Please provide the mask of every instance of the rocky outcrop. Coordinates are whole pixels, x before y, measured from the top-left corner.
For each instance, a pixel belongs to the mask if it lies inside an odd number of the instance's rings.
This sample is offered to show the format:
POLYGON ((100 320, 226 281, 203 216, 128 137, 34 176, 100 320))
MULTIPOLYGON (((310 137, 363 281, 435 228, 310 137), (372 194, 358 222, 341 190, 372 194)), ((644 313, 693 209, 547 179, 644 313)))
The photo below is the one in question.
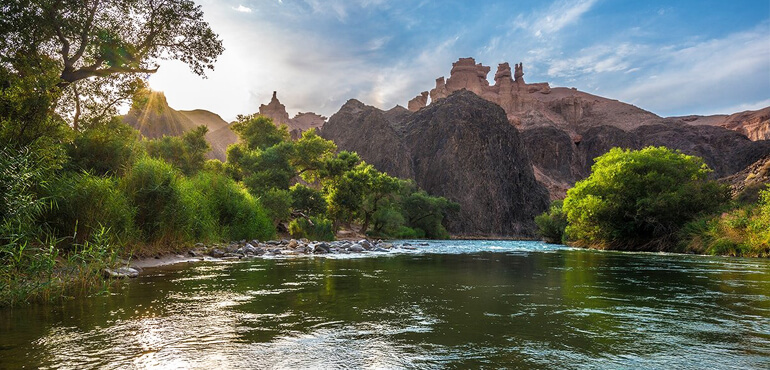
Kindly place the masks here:
POLYGON ((267 105, 263 104, 259 106, 259 114, 272 119, 277 126, 286 125, 292 139, 295 140, 299 139, 305 131, 312 129, 318 129, 322 128, 327 118, 312 112, 299 112, 294 118, 290 119, 284 105, 278 100, 276 91, 274 91, 271 100, 267 105))
POLYGON ((276 125, 288 125, 289 121, 289 115, 285 109, 285 105, 281 104, 277 97, 277 92, 274 90, 271 100, 268 104, 261 104, 259 108, 259 114, 267 117, 272 119, 276 125))
POLYGON ((149 90, 139 94, 130 111, 122 118, 125 123, 137 129, 144 138, 159 138, 166 135, 171 136, 179 136, 201 125, 206 126, 209 130, 205 137, 211 146, 212 150, 206 154, 208 159, 218 159, 224 161, 226 157, 226 147, 238 141, 237 135, 230 130, 229 124, 216 114, 205 110, 177 111, 169 106, 163 93, 149 90))
POLYGON ((211 147, 211 151, 207 155, 207 159, 217 159, 223 162, 226 161, 226 152, 229 145, 237 143, 239 139, 236 133, 232 131, 228 125, 217 130, 208 132, 205 137, 211 147))
POLYGON ((766 155, 737 173, 733 175, 720 179, 720 181, 731 186, 732 195, 752 202, 757 200, 759 191, 767 189, 770 184, 770 155, 766 155))
POLYGON ((532 166, 517 129, 509 124, 505 113, 500 107, 485 100, 468 91, 459 91, 411 115, 405 126, 404 140, 411 153, 415 180, 417 184, 431 194, 444 196, 460 204, 460 213, 448 219, 450 233, 458 234, 479 235, 533 235, 535 230, 534 217, 545 210, 548 204, 548 193, 545 187, 536 181, 532 166))
POLYGON ((422 108, 423 108, 427 105, 429 92, 428 91, 424 91, 419 95, 409 101, 407 106, 409 111, 415 112, 422 108))
POLYGON ((400 106, 385 112, 351 99, 331 118, 322 131, 322 136, 335 141, 340 149, 355 151, 366 161, 380 170, 403 177, 413 178, 419 186, 432 194, 444 196, 460 204, 461 211, 447 220, 450 233, 481 236, 534 235, 534 216, 546 209, 548 202, 548 190, 537 181, 521 138, 516 128, 509 124, 504 111, 499 107, 467 91, 459 91, 412 114, 400 106))
POLYGON ((153 91, 148 90, 139 93, 135 99, 131 109, 123 118, 123 122, 137 129, 143 137, 150 138, 159 138, 165 135, 174 136, 179 136, 197 127, 199 125, 184 114, 169 107, 165 96, 163 92, 153 91))
POLYGON ((736 131, 755 141, 760 140, 770 140, 770 106, 759 110, 739 112, 731 115, 695 116, 672 117, 691 125, 705 125, 722 127, 727 129, 736 131))
POLYGON ((377 108, 365 105, 358 100, 352 99, 343 105, 341 109, 330 118, 321 131, 321 136, 334 141, 340 149, 356 152, 366 161, 381 171, 386 172, 390 175, 405 178, 412 178, 411 158, 399 135, 386 117, 385 113, 377 108))

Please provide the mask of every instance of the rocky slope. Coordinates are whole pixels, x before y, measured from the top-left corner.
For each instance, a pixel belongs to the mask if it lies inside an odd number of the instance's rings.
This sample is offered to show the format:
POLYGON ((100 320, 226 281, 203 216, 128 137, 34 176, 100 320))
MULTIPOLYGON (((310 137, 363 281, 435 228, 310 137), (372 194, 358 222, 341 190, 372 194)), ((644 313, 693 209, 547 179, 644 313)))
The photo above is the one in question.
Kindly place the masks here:
POLYGON ((563 198, 567 189, 589 174, 593 159, 614 147, 637 149, 650 145, 662 145, 691 154, 701 156, 714 171, 714 177, 728 176, 768 153, 768 142, 764 141, 770 134, 770 107, 757 111, 742 112, 731 115, 702 117, 696 116, 664 118, 629 104, 579 91, 573 88, 552 88, 546 83, 529 84, 524 81, 524 66, 516 63, 513 74, 508 63, 500 63, 494 77, 494 85, 489 84, 487 76, 491 68, 475 62, 474 58, 462 58, 453 64, 448 80, 441 77, 436 80, 436 87, 429 92, 423 92, 407 104, 411 111, 419 111, 439 102, 454 91, 467 90, 504 108, 509 123, 519 128, 538 180, 547 186, 552 199, 563 198))
POLYGON ((770 106, 762 109, 754 111, 746 111, 729 115, 697 116, 673 117, 686 123, 693 125, 706 125, 722 127, 727 129, 736 131, 755 141, 760 140, 770 140, 770 106))
POLYGON ((405 178, 413 178, 413 171, 411 163, 411 157, 399 134, 387 118, 387 113, 377 108, 365 105, 358 100, 352 99, 343 105, 339 111, 330 117, 329 122, 325 124, 320 132, 322 137, 333 140, 341 150, 353 151, 359 153, 363 159, 375 166, 378 170, 386 172, 390 175, 405 178))
POLYGON ((409 114, 401 108, 384 112, 355 100, 348 101, 329 121, 322 130, 322 136, 335 141, 340 149, 356 151, 367 161, 379 169, 398 176, 413 178, 419 186, 432 194, 444 196, 460 204, 461 211, 448 220, 448 230, 456 235, 498 236, 503 235, 534 235, 534 216, 545 210, 548 204, 548 193, 546 188, 536 181, 525 147, 517 129, 509 124, 505 113, 500 107, 467 91, 459 91, 416 113, 409 114))
POLYGON ((178 111, 170 107, 163 93, 155 91, 146 91, 123 118, 125 123, 137 129, 144 138, 158 138, 165 135, 172 136, 181 136, 186 132, 202 125, 210 129, 205 138, 213 148, 206 156, 212 159, 225 160, 227 146, 237 141, 237 136, 229 129, 229 124, 216 114, 205 110, 178 111))

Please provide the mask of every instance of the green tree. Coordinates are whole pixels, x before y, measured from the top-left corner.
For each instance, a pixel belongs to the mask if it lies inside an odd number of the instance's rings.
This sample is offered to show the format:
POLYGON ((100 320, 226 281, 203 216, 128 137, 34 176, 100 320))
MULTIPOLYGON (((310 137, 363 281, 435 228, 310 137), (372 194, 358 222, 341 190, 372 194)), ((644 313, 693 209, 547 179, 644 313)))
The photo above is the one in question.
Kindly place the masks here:
POLYGON ((322 192, 307 186, 300 184, 295 184, 290 189, 290 193, 292 200, 292 207, 295 211, 300 212, 308 216, 312 216, 325 215, 327 208, 327 203, 322 192))
POLYGON ((269 218, 273 221, 273 225, 276 226, 282 222, 290 219, 291 215, 291 211, 292 199, 291 194, 288 190, 273 188, 266 191, 259 199, 269 218))
POLYGON ((568 224, 566 215, 563 210, 563 201, 559 200, 555 200, 550 206, 548 211, 536 217, 535 222, 538 227, 538 234, 548 243, 563 243, 564 241, 565 230, 568 224))
POLYGON ((318 180, 321 173, 327 163, 334 158, 337 147, 332 141, 324 139, 318 136, 314 128, 307 131, 303 132, 302 137, 293 144, 293 150, 290 158, 290 162, 300 176, 307 182, 312 183, 318 180))
POLYGON ((615 148, 597 158, 590 176, 568 191, 563 207, 569 224, 566 229, 569 238, 579 245, 602 248, 644 250, 664 250, 675 244, 675 235, 682 226, 700 214, 714 211, 730 199, 727 187, 707 179, 710 170, 700 158, 683 154, 663 147, 648 147, 637 151, 615 148))
MULTIPOLYGON (((3 16, 0 21, 0 62, 12 74, 23 76, 30 65, 48 64, 50 68, 45 68, 45 74, 54 73, 57 79, 55 84, 47 84, 42 96, 52 92, 58 95, 63 91, 71 96, 76 111, 73 124, 77 130, 79 113, 89 105, 80 103, 82 96, 98 95, 102 97, 99 111, 105 105, 114 105, 116 101, 111 93, 130 85, 131 75, 145 75, 157 72, 159 59, 175 59, 186 63, 195 74, 203 75, 206 69, 213 69, 213 64, 223 50, 222 43, 204 20, 200 6, 189 0, 156 1, 152 0, 72 0, 56 1, 34 0, 8 0, 3 3, 3 16)), ((117 101, 127 96, 118 94, 117 101)))
POLYGON ((67 146, 67 152, 70 157, 69 167, 76 171, 85 171, 99 175, 120 175, 133 164, 143 152, 143 148, 139 140, 139 132, 123 123, 119 117, 114 117, 111 121, 92 125, 76 135, 72 143, 67 146))
POLYGON ((192 175, 203 169, 206 160, 205 155, 211 148, 205 138, 208 128, 202 125, 186 133, 182 137, 170 136, 165 136, 161 138, 145 141, 148 154, 153 157, 162 159, 170 163, 182 171, 186 175, 192 175))
POLYGON ((402 201, 402 208, 407 220, 407 226, 416 230, 422 230, 427 238, 438 239, 444 239, 450 237, 443 224, 443 222, 449 214, 459 210, 459 204, 442 197, 438 197, 432 196, 423 190, 416 190, 413 184, 409 183, 406 189, 410 189, 402 201))
POLYGON ((239 115, 236 121, 230 127, 239 137, 243 144, 237 144, 249 150, 263 150, 276 145, 290 140, 290 136, 285 125, 278 127, 274 124, 273 120, 265 116, 254 114, 256 115, 239 115))

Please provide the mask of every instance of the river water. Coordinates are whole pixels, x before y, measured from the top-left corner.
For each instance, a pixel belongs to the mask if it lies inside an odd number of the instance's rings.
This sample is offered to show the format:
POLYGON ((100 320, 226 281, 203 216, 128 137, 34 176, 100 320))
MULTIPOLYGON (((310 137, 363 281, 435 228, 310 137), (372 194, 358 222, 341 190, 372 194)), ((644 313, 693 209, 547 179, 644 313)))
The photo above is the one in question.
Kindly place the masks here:
POLYGON ((204 368, 533 368, 770 369, 770 260, 655 254, 638 254, 579 250, 533 242, 509 241, 441 241, 402 253, 320 258, 312 257, 255 260, 246 262, 204 262, 153 269, 139 278, 118 284, 110 292, 58 303, 0 311, 0 368, 204 368))

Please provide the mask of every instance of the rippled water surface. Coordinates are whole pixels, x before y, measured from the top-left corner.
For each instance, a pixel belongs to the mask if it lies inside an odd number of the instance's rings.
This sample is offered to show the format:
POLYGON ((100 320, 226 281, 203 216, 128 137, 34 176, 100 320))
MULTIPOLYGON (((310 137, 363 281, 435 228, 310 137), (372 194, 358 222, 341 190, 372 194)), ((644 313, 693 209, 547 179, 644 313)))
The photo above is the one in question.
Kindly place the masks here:
POLYGON ((567 249, 534 242, 502 242, 446 241, 393 255, 372 254, 350 258, 308 257, 180 265, 147 271, 142 277, 118 285, 111 294, 88 297, 57 304, 0 311, 0 368, 374 368, 694 368, 770 369, 770 260, 693 256, 615 253, 567 249))

